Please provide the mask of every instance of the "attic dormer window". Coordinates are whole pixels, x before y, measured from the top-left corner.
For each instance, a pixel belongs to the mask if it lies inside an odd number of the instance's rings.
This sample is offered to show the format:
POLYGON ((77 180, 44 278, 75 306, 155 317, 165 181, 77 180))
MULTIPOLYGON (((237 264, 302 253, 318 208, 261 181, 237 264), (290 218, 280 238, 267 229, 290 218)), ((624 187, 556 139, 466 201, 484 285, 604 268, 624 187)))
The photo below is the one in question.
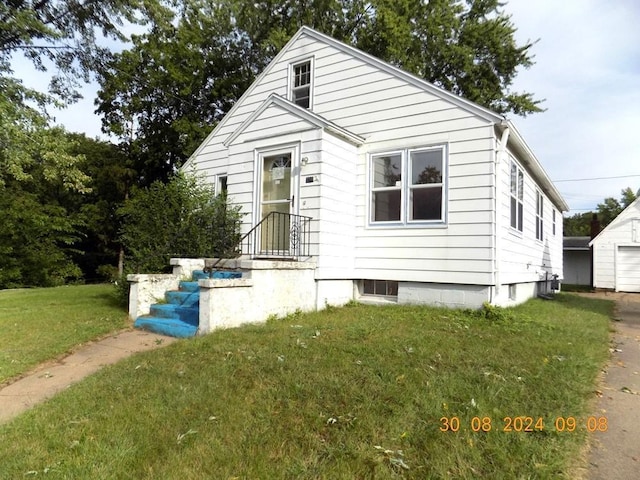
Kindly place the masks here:
POLYGON ((311 81, 312 63, 310 59, 306 61, 293 65, 292 70, 292 77, 291 100, 296 104, 304 108, 311 108, 311 81))

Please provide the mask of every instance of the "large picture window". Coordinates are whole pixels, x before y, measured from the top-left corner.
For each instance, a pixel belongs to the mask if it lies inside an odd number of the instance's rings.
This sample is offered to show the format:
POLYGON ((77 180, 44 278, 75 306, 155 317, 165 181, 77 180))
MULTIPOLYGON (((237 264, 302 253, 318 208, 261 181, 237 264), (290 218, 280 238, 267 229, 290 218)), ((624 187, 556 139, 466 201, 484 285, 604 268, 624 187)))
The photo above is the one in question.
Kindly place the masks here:
POLYGON ((389 222, 407 224, 411 223, 444 222, 445 203, 444 198, 445 194, 444 185, 446 163, 444 146, 423 149, 415 149, 372 155, 370 164, 371 190, 371 223, 389 222))
POLYGON ((510 182, 510 223, 511 227, 521 232, 523 231, 523 200, 524 178, 522 170, 513 162, 511 163, 510 182))

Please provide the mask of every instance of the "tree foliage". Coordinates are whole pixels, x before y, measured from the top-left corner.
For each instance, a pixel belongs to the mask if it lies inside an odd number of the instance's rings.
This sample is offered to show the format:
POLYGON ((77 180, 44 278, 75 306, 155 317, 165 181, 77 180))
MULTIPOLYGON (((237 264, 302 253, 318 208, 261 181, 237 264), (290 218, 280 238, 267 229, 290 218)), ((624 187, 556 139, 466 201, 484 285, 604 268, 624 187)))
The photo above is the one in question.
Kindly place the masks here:
POLYGON ((307 25, 370 53, 444 88, 500 113, 512 112, 523 115, 541 110, 530 93, 514 93, 510 89, 518 69, 532 65, 530 53, 531 41, 519 46, 514 39, 515 28, 497 0, 372 0, 298 0, 245 2, 204 0, 183 0, 174 21, 157 23, 145 34, 133 38, 133 47, 116 55, 100 75, 99 110, 104 116, 103 129, 127 141, 145 182, 168 178, 186 159, 300 26, 307 25))
POLYGON ((98 34, 117 40, 125 40, 126 36, 122 32, 123 23, 144 24, 151 18, 160 18, 169 16, 171 3, 160 0, 21 0, 0 3, 0 72, 11 74, 10 59, 19 52, 32 61, 37 70, 47 71, 47 62, 51 63, 59 73, 53 76, 49 91, 65 102, 71 102, 79 98, 75 88, 80 80, 88 81, 91 75, 110 53, 108 48, 99 46, 96 41, 98 34))
POLYGON ((228 6, 209 1, 192 0, 182 5, 177 26, 166 22, 155 24, 150 33, 133 37, 131 49, 118 54, 102 73, 98 111, 104 115, 103 126, 109 133, 119 136, 128 148, 140 176, 141 183, 147 185, 156 180, 167 180, 192 152, 250 84, 255 74, 246 58, 252 55, 245 40, 237 36, 233 26, 231 10, 228 6))
MULTIPOLYGON (((620 200, 610 197, 605 198, 602 203, 598 203, 596 211, 601 230, 611 223, 618 215, 636 199, 640 196, 640 189, 635 193, 629 186, 621 191, 621 195, 620 200)), ((588 212, 565 217, 564 221, 564 236, 586 236, 590 235, 590 226, 592 218, 594 212, 588 212)))

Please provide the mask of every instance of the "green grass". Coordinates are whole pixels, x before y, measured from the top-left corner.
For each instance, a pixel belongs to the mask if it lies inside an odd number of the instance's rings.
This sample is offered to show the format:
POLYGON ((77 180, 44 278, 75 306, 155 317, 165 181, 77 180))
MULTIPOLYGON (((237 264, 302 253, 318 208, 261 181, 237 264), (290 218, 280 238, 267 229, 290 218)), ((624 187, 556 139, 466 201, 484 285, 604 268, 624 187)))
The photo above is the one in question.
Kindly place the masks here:
POLYGON ((562 286, 562 291, 566 293, 571 292, 592 292, 593 290, 592 286, 587 285, 567 284, 563 283, 562 286))
POLYGON ((84 285, 50 288, 6 290, 0 291, 0 385, 10 379, 20 375, 42 362, 56 358, 65 353, 77 345, 126 326, 127 314, 116 304, 112 285, 84 285))
POLYGON ((478 313, 421 307, 381 307, 357 305, 270 321, 265 325, 226 330, 135 356, 107 368, 0 428, 0 478, 20 478, 47 473, 46 478, 139 479, 291 479, 484 478, 501 479, 570 477, 588 433, 584 426, 597 373, 607 358, 611 303, 562 294, 553 301, 534 300, 512 310, 491 310, 487 317, 478 313), (543 417, 544 431, 504 433, 503 418, 519 416, 543 417), (556 432, 553 423, 558 416, 578 418, 579 427, 573 432, 556 432), (474 417, 491 417, 492 431, 474 433, 469 425, 474 417), (442 416, 460 418, 459 432, 440 432, 442 416))

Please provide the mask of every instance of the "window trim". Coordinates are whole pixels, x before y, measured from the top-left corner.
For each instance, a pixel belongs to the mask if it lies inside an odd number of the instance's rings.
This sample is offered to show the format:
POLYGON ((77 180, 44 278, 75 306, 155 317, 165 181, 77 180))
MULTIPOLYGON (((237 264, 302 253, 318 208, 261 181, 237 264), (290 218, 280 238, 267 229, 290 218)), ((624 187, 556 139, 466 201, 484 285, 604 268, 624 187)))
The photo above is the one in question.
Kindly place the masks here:
POLYGON ((552 208, 552 235, 555 236, 556 236, 556 212, 555 208, 552 208))
POLYGON ((540 241, 544 241, 544 197, 540 191, 536 190, 536 201, 535 230, 536 240, 540 241))
POLYGON ((511 160, 509 172, 509 214, 510 220, 509 225, 511 230, 520 234, 522 234, 524 230, 524 188, 525 182, 523 169, 513 160, 511 160), (515 201, 515 224, 514 226, 513 209, 513 201, 515 201), (513 172, 515 168, 515 187, 513 181, 514 177, 513 172), (515 195, 514 192, 514 186, 515 188, 515 195))
POLYGON ((448 218, 448 164, 449 159, 448 144, 444 143, 430 145, 372 152, 367 155, 367 183, 368 187, 367 226, 373 228, 439 227, 447 226, 448 218), (440 150, 442 161, 442 181, 437 184, 428 184, 428 187, 420 185, 414 186, 411 179, 410 168, 412 164, 411 154, 415 152, 429 151, 440 150), (411 211, 411 191, 418 189, 441 187, 441 207, 439 219, 429 220, 422 219, 414 220, 410 219, 411 211), (401 183, 399 187, 374 187, 373 163, 375 158, 400 154, 401 160, 401 183), (400 202, 400 220, 377 221, 372 218, 375 212, 374 205, 374 193, 381 191, 393 191, 400 190, 401 197, 400 202))
POLYGON ((214 193, 216 196, 221 194, 224 191, 228 192, 228 177, 227 173, 223 173, 221 174, 217 174, 215 177, 215 188, 214 193), (224 184, 225 188, 223 189, 222 184, 223 186, 223 178, 224 180, 224 184))
POLYGON ((288 87, 287 96, 288 100, 302 108, 312 110, 313 106, 314 92, 315 80, 314 82, 315 60, 314 56, 309 56, 296 59, 289 64, 288 87), (294 99, 295 79, 295 68, 308 63, 309 65, 309 106, 305 107, 296 103, 294 99))

